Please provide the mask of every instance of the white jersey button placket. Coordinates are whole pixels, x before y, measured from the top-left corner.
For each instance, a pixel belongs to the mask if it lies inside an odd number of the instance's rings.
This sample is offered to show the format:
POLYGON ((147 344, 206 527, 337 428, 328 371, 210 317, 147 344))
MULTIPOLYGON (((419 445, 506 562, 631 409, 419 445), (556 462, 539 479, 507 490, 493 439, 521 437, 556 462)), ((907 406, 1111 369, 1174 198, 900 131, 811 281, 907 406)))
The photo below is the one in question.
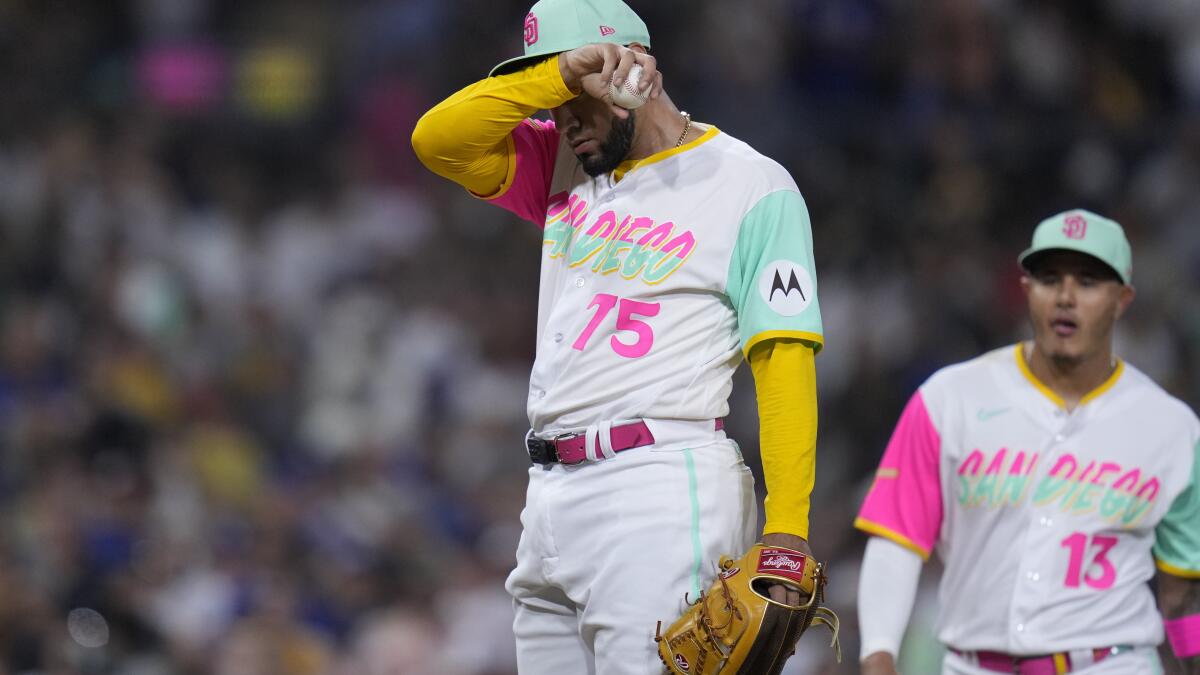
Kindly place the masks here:
MULTIPOLYGON (((1009 616, 1010 640, 1009 648, 1019 650, 1029 648, 1028 641, 1035 638, 1034 623, 1044 601, 1045 590, 1042 585, 1043 576, 1042 571, 1048 567, 1047 548, 1043 543, 1054 540, 1053 519, 1043 513, 1027 512, 1025 540, 1029 543, 1019 558, 1013 579, 1012 594, 1009 616)), ((1049 456, 1055 454, 1056 447, 1051 444, 1045 451, 1049 456)))

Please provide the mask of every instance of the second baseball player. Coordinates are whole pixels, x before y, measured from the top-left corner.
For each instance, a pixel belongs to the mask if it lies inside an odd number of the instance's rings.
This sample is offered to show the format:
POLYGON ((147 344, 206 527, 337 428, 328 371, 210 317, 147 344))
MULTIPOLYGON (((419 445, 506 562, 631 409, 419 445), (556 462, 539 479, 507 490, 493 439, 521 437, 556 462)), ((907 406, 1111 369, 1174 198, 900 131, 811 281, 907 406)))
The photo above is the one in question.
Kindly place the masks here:
POLYGON ((1189 674, 1200 671, 1200 422, 1191 410, 1113 352, 1113 326, 1133 300, 1131 247, 1117 222, 1078 209, 1053 216, 1037 226, 1031 247, 1019 257, 1034 339, 940 370, 919 388, 900 417, 856 524, 871 535, 863 564, 859 600, 864 674, 892 675, 923 559, 936 552, 944 563, 936 637, 948 647, 942 672, 956 675, 1081 673, 1138 675, 1162 672, 1156 650, 1165 635, 1189 674), (1158 601, 1147 586, 1157 567, 1158 601))

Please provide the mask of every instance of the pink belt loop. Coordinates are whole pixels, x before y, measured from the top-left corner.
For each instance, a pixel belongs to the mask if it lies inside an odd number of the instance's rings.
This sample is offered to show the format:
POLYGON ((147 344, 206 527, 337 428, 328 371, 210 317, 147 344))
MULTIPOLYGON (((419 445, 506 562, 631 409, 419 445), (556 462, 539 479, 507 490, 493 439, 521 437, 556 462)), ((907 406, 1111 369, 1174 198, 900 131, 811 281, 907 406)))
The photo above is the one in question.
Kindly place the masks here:
POLYGON ((601 457, 599 451, 599 444, 600 428, 596 425, 589 425, 583 434, 584 442, 584 459, 592 461, 598 461, 601 457))
POLYGON ((597 431, 597 451, 595 459, 597 462, 601 459, 611 459, 615 456, 616 452, 613 446, 612 421, 605 421, 598 424, 597 431))

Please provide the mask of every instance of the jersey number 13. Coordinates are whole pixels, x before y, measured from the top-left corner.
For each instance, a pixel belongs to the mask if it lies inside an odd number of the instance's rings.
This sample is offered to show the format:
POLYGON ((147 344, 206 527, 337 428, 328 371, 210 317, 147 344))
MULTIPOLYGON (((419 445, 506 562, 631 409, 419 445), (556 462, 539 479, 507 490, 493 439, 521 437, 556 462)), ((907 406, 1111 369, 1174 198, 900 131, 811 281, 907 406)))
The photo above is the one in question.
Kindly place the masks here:
POLYGON ((1085 574, 1083 561, 1088 547, 1088 535, 1082 532, 1075 532, 1061 541, 1061 546, 1069 549, 1070 555, 1065 583, 1068 588, 1078 588, 1082 582, 1095 589, 1102 590, 1112 587, 1116 579, 1116 569, 1107 556, 1108 552, 1118 543, 1118 538, 1114 536, 1095 535, 1091 537, 1091 546, 1095 552, 1089 567, 1089 573, 1085 574), (1090 571, 1093 567, 1099 567, 1099 576, 1094 576, 1090 571))

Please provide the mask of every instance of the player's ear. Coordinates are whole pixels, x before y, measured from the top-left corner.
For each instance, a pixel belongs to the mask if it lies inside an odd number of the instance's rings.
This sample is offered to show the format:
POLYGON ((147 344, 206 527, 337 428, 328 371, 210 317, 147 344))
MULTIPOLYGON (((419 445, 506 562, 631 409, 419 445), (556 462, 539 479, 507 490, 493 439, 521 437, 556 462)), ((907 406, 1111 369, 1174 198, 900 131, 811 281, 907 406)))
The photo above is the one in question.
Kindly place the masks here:
POLYGON ((641 44, 642 43, 634 42, 627 45, 628 48, 634 51, 644 54, 648 54, 649 52, 648 48, 641 44))
POLYGON ((1134 299, 1136 295, 1136 291, 1134 287, 1130 285, 1121 285, 1120 294, 1118 298, 1118 304, 1115 317, 1120 318, 1134 299))
POLYGON ((1020 285, 1027 298, 1031 289, 1031 277, 1028 272, 1023 272, 1020 278, 1020 285))

